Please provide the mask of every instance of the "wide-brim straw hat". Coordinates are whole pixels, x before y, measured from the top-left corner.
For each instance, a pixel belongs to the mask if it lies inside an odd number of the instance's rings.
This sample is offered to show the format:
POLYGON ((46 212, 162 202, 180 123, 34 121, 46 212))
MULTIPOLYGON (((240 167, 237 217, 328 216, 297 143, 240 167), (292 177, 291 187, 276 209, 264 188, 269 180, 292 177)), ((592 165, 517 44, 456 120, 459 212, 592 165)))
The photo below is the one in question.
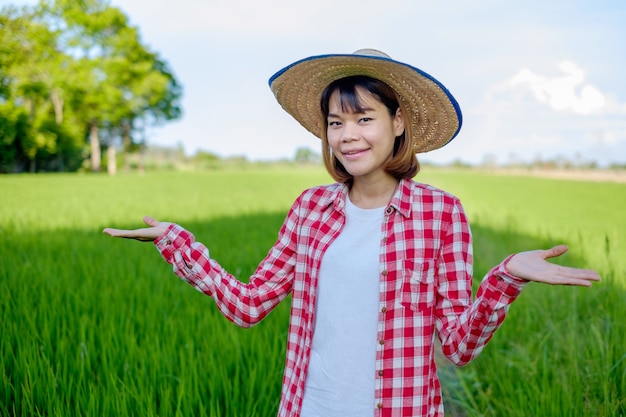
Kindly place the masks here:
POLYGON ((352 54, 331 54, 314 56, 300 60, 280 70, 269 79, 269 85, 279 104, 304 127, 317 137, 321 137, 325 124, 320 104, 321 97, 324 90, 332 81, 351 76, 362 75, 377 79, 386 83, 396 92, 405 118, 405 123, 410 123, 409 131, 414 148, 417 153, 430 151, 442 147, 453 139, 458 133, 462 124, 462 116, 458 103, 446 88, 432 76, 415 67, 392 59, 384 53, 373 49, 361 49, 352 54))

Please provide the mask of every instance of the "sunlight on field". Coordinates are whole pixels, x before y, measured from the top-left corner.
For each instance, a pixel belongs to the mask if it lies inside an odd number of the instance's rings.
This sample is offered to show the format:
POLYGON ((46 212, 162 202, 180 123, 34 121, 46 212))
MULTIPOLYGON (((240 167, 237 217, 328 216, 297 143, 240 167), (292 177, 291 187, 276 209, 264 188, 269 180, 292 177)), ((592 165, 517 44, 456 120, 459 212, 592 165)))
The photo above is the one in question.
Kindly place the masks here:
MULTIPOLYGON (((192 173, 152 173, 141 176, 50 175, 0 176, 3 203, 0 207, 0 335, 0 415, 219 415, 268 416, 276 413, 280 389, 289 307, 285 302, 255 329, 241 330, 222 318, 210 299, 176 279, 151 244, 113 239, 100 233, 104 226, 138 228, 145 214, 184 225, 210 247, 213 258, 245 281, 272 245, 289 206, 305 187, 331 182, 323 170, 294 168, 192 173)), ((491 175, 469 171, 425 170, 416 178, 459 195, 471 220, 474 235, 477 279, 509 253, 566 242, 572 249, 559 263, 599 270, 605 281, 590 288, 558 288, 530 285, 512 307, 506 323, 475 362, 460 370, 441 369, 446 399, 467 416, 534 415, 565 416, 617 416, 626 414, 626 260, 622 257, 626 250, 626 184, 581 182, 491 175)))
POLYGON ((201 173, 153 173, 146 175, 120 175, 116 177, 68 174, 6 177, 0 177, 0 186, 4 194, 12 198, 0 208, 3 225, 18 230, 36 230, 71 229, 96 230, 101 226, 125 225, 129 227, 140 224, 143 216, 149 214, 158 219, 181 223, 187 221, 270 211, 286 211, 291 203, 304 188, 330 181, 328 175, 318 169, 284 170, 261 169, 257 170, 225 171, 201 173))

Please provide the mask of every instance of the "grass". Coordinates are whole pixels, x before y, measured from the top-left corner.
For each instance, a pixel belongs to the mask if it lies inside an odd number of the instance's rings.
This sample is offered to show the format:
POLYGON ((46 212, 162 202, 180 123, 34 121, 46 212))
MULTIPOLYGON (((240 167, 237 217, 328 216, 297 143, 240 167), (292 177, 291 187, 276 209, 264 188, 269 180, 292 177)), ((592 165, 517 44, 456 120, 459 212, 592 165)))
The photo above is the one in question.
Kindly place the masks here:
MULTIPOLYGON (((45 175, 0 177, 0 303, 0 416, 131 416, 264 416, 275 415, 279 399, 289 307, 285 302, 260 325, 248 330, 239 329, 221 317, 211 300, 175 278, 151 244, 112 239, 99 233, 104 226, 139 227, 144 214, 184 225, 210 247, 212 256, 245 281, 271 246, 289 206, 303 188, 331 181, 320 169, 269 169, 159 174, 141 176, 45 175)), ((572 250, 559 262, 599 270, 604 281, 590 289, 530 285, 513 305, 506 321, 479 358, 465 368, 444 367, 441 371, 447 404, 466 416, 626 416, 626 260, 621 256, 626 250, 626 186, 621 184, 573 182, 519 177, 498 177, 472 172, 425 171, 417 178, 460 195, 469 215, 474 233, 477 279, 510 252, 567 242, 572 250)))

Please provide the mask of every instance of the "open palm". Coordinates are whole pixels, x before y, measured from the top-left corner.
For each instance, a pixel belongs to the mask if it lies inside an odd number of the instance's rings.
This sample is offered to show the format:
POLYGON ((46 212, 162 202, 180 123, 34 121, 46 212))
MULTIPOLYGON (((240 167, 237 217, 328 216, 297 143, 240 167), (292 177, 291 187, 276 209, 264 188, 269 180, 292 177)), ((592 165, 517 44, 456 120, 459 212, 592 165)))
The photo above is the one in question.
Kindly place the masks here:
POLYGON ((144 223, 150 227, 131 230, 109 228, 105 228, 102 232, 114 237, 133 239, 141 241, 153 241, 160 236, 162 236, 167 230, 171 223, 165 222, 161 222, 149 216, 145 216, 143 219, 144 223))

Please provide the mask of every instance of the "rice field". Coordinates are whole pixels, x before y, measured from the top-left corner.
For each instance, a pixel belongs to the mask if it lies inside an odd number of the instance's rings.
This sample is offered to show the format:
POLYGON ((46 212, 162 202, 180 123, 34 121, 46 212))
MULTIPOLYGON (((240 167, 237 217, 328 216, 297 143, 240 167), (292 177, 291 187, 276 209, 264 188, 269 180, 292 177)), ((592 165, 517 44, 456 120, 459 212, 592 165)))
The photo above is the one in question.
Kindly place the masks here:
MULTIPOLYGON (((100 233, 105 226, 132 228, 141 226, 141 217, 147 214, 161 220, 181 223, 211 248, 211 255, 245 282, 273 243, 290 204, 304 188, 331 181, 321 168, 268 168, 194 173, 157 173, 111 177, 92 175, 0 176, 0 416, 275 416, 281 385, 289 307, 285 302, 259 325, 244 331, 222 318, 211 300, 176 278, 151 244, 111 238, 100 233)), ((555 180, 425 168, 416 178, 459 195, 468 213, 475 239, 476 283, 487 270, 511 252, 568 243, 571 250, 559 263, 598 270, 604 281, 591 288, 563 288, 530 284, 511 308, 509 317, 479 358, 463 369, 442 363, 440 369, 449 416, 626 416, 626 184, 555 180)))

